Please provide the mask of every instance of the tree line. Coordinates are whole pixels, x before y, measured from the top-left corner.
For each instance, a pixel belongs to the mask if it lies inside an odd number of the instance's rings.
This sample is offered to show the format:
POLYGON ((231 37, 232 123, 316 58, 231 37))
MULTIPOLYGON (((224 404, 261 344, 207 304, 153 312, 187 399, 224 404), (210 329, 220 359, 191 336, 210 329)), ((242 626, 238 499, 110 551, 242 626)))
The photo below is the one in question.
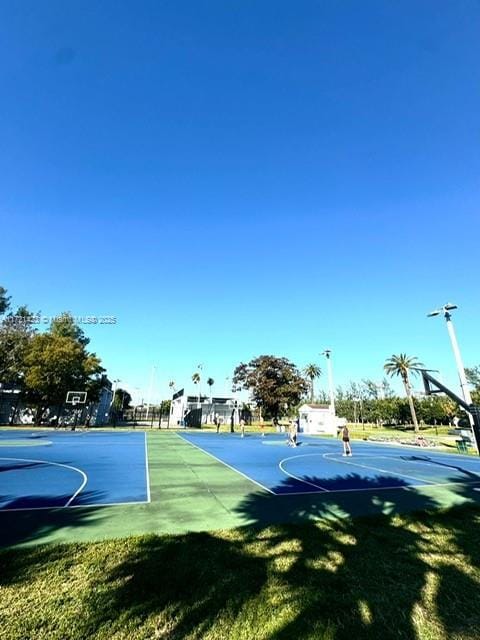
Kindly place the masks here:
MULTIPOLYGON (((385 376, 380 384, 370 379, 364 379, 360 382, 352 382, 346 387, 337 387, 334 394, 337 415, 355 423, 372 423, 380 425, 400 425, 413 424, 417 432, 421 423, 432 425, 451 425, 456 417, 464 416, 463 411, 448 397, 439 395, 418 397, 412 393, 411 376, 416 376, 423 365, 417 358, 401 354, 393 355, 385 361, 384 372, 391 377, 397 376, 401 378, 405 392, 405 397, 395 394, 388 379, 385 376)), ((277 418, 294 415, 303 402, 329 404, 330 400, 329 395, 320 389, 316 394, 314 383, 323 374, 321 369, 316 363, 308 364, 302 371, 288 359, 269 355, 264 355, 238 365, 234 372, 233 382, 240 389, 248 390, 252 399, 260 410, 262 418, 277 418)), ((472 395, 474 402, 480 402, 480 365, 466 370, 468 380, 474 389, 472 395)))
POLYGON ((89 339, 75 322, 71 314, 66 312, 51 320, 46 332, 39 332, 34 320, 39 315, 32 313, 24 304, 12 311, 11 298, 5 288, 0 287, 0 383, 3 391, 15 391, 15 404, 17 409, 22 403, 35 407, 35 423, 39 423, 48 408, 57 407, 57 417, 61 412, 68 391, 86 391, 90 401, 96 400, 105 381, 105 370, 96 354, 88 350, 89 339))

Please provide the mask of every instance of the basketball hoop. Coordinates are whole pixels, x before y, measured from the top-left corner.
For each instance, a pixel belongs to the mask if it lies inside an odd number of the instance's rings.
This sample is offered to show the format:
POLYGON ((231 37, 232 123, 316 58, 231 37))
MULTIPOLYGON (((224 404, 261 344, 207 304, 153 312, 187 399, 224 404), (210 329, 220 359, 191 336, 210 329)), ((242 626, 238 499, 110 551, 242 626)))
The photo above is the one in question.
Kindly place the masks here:
POLYGON ((79 416, 82 412, 82 411, 79 412, 77 408, 80 405, 85 405, 87 397, 87 392, 83 391, 68 391, 66 398, 66 404, 71 404, 74 411, 74 423, 70 430, 75 431, 79 416))
POLYGON ((78 405, 86 403, 87 396, 87 392, 83 391, 68 391, 66 398, 66 404, 71 404, 74 408, 78 405))

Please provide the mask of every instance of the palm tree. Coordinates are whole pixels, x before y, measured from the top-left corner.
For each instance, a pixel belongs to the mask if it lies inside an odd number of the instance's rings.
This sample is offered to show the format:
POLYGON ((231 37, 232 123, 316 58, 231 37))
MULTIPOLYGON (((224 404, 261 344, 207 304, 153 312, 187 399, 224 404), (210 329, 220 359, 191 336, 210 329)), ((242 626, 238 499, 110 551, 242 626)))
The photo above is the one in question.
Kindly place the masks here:
MULTIPOLYGON (((193 381, 195 385, 199 384, 201 379, 200 376, 201 375, 197 372, 195 372, 192 376, 192 381, 193 381)), ((200 407, 200 388, 199 386, 198 404, 200 407)))
POLYGON ((419 429, 415 410, 413 402, 409 374, 411 371, 415 376, 417 372, 416 370, 424 365, 415 357, 410 357, 405 354, 400 354, 398 355, 393 355, 388 359, 386 361, 384 367, 385 372, 392 377, 396 375, 401 377, 403 382, 409 405, 415 432, 418 433, 419 429))
POLYGON ((212 396, 212 392, 211 389, 215 382, 213 378, 209 377, 207 380, 207 385, 209 386, 210 390, 210 397, 212 396))
POLYGON ((312 363, 307 365, 304 369, 304 375, 310 380, 311 388, 311 402, 314 403, 314 379, 319 378, 322 374, 321 368, 317 365, 312 363))

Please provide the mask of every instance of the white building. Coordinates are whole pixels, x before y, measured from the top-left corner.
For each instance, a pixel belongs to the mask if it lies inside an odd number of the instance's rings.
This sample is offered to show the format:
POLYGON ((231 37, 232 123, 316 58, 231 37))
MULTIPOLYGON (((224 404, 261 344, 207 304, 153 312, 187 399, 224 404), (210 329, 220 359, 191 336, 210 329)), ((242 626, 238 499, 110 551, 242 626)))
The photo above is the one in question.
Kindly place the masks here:
POLYGON ((230 424, 233 413, 234 424, 238 424, 239 420, 239 414, 236 400, 232 397, 213 397, 202 395, 186 395, 184 389, 173 394, 170 409, 170 426, 199 426, 202 424, 213 423, 216 417, 220 419, 223 424, 230 424))
POLYGON ((305 433, 330 435, 336 437, 338 428, 346 424, 345 418, 338 418, 332 410, 330 406, 326 404, 320 404, 310 403, 299 406, 299 431, 305 433))

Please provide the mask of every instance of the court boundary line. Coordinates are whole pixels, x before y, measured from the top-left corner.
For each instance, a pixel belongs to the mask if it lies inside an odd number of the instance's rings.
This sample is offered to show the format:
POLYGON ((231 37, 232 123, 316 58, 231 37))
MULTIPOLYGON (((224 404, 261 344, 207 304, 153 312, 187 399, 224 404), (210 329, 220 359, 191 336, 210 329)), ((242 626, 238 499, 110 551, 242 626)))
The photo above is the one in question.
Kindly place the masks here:
POLYGON ((289 492, 275 493, 275 495, 280 496, 312 495, 323 495, 326 493, 331 494, 355 492, 359 492, 384 491, 388 490, 392 491, 399 490, 415 491, 421 488, 425 488, 446 487, 454 485, 473 485, 480 484, 480 479, 477 481, 462 481, 445 483, 431 484, 423 484, 399 486, 375 487, 344 489, 335 489, 324 491, 296 492, 289 492))
POLYGON ((79 488, 76 490, 63 507, 69 507, 73 501, 80 493, 84 488, 88 481, 88 477, 86 473, 82 470, 74 466, 61 463, 43 460, 11 457, 0 457, 0 460, 10 460, 22 462, 31 462, 39 464, 45 464, 58 467, 65 468, 77 472, 82 475, 83 480, 79 488))
MULTIPOLYGON (((406 474, 403 474, 398 472, 386 470, 379 467, 368 465, 363 465, 358 463, 350 462, 343 460, 334 460, 341 464, 346 464, 372 470, 397 476, 420 482, 426 485, 435 485, 436 483, 423 479, 406 474)), ((332 460, 331 456, 340 454, 326 453, 322 455, 323 459, 332 460)))
MULTIPOLYGON (((333 494, 340 493, 394 490, 407 490, 414 491, 420 488, 431 487, 445 487, 457 485, 471 485, 480 484, 480 480, 465 481, 463 480, 449 482, 445 483, 428 481, 403 474, 404 477, 408 477, 415 480, 421 484, 402 486, 372 487, 344 489, 324 489, 320 491, 294 492, 275 492, 275 495, 280 496, 311 495, 317 495, 327 493, 333 494)), ((291 456, 281 461, 303 457, 316 456, 321 455, 324 459, 331 460, 329 456, 341 454, 329 453, 322 454, 314 453, 308 454, 301 454, 297 456, 291 456)), ((369 466, 356 464, 341 460, 337 460, 339 462, 372 469, 393 475, 400 475, 392 472, 369 466)), ((294 476, 282 468, 280 469, 287 475, 312 486, 320 487, 320 485, 315 485, 294 476)), ((385 459, 390 459, 390 456, 386 456, 385 459)), ((368 456, 371 457, 382 457, 380 456, 368 456)))
POLYGON ((78 509, 86 509, 108 507, 135 505, 143 505, 150 504, 146 501, 127 501, 129 502, 107 503, 103 503, 81 504, 65 506, 46 506, 38 507, 0 508, 0 519, 2 513, 11 512, 18 512, 51 510, 78 509))
POLYGON ((282 465, 289 460, 314 455, 323 455, 321 454, 301 454, 297 456, 290 456, 283 459, 278 463, 278 466, 283 473, 288 476, 298 481, 303 483, 314 487, 321 490, 320 493, 331 492, 325 488, 318 484, 304 480, 288 472, 282 465))
POLYGON ((205 450, 201 447, 191 442, 186 438, 180 434, 176 433, 177 436, 183 441, 196 448, 203 453, 210 456, 215 460, 246 479, 260 487, 269 493, 273 495, 277 495, 276 493, 267 487, 266 487, 259 482, 251 478, 244 473, 217 457, 213 454, 205 450))
POLYGON ((148 451, 147 438, 147 434, 145 431, 144 434, 145 458, 146 485, 147 491, 147 503, 151 502, 150 482, 149 473, 149 466, 148 451))

